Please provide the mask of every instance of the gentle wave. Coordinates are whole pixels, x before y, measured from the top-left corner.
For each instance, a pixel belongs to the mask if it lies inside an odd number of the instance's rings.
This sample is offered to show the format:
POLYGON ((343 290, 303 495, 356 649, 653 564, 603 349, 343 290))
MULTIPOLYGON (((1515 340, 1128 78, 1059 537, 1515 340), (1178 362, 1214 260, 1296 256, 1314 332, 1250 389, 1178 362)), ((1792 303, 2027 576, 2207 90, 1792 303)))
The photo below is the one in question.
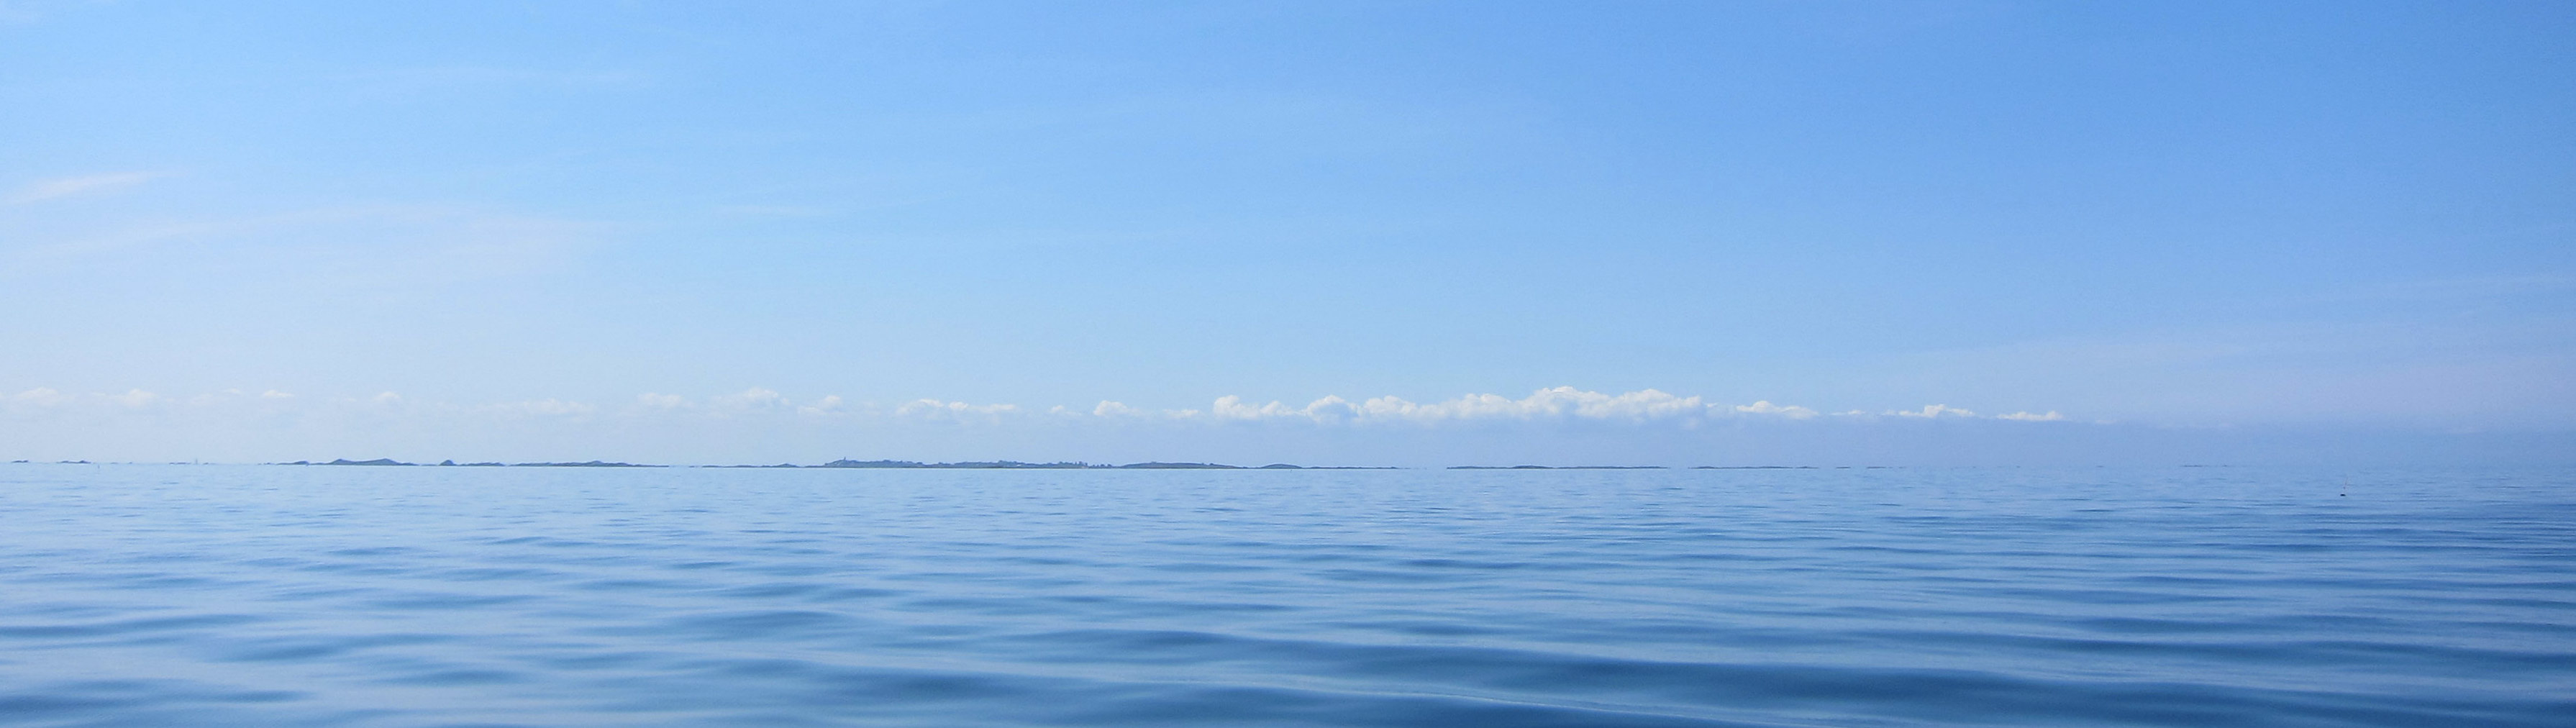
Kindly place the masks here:
POLYGON ((2144 470, 1027 472, 330 469, 256 467, 0 465, 0 726, 871 725, 1262 725, 1266 726, 2569 725, 2576 703, 2576 487, 2556 472, 2191 469, 2144 470))

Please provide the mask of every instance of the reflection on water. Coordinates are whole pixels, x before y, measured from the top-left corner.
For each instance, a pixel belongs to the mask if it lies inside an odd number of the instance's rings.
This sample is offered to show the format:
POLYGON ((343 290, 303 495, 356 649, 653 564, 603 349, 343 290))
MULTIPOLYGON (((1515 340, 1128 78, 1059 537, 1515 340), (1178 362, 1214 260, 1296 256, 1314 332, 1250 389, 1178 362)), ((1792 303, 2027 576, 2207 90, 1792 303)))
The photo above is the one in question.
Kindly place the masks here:
POLYGON ((1266 726, 2569 725, 2576 714, 2576 484, 2550 472, 2200 469, 1699 471, 924 471, 495 469, 0 465, 0 725, 1262 725, 1266 726))

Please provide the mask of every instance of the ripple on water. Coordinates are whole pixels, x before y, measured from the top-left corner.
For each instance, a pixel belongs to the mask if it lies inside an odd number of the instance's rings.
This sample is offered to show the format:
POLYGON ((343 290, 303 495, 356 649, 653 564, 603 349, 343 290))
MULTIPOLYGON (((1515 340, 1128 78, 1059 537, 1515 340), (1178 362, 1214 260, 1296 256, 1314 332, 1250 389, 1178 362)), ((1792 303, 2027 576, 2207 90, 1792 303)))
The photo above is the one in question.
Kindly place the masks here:
POLYGON ((921 726, 1649 726, 1821 725, 2564 726, 2576 704, 2576 484, 2559 472, 2194 469, 1499 472, 1486 471, 1087 472, 423 469, 0 465, 0 693, 0 726, 916 725, 921 726))

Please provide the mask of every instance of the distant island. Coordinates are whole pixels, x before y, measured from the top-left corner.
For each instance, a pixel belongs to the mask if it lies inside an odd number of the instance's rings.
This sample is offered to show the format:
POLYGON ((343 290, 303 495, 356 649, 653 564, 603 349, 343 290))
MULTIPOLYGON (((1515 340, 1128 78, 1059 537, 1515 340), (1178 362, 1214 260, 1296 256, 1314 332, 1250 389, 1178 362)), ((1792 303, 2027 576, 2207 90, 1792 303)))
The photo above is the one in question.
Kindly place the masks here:
MULTIPOLYGON (((1305 466, 1283 463, 1249 466, 1196 462, 1145 462, 1126 464, 1095 464, 1083 462, 1034 463, 1004 460, 996 461, 937 462, 840 459, 819 465, 800 465, 789 463, 770 465, 723 465, 703 467, 730 468, 846 468, 877 469, 1148 469, 1293 470, 1357 470, 1396 469, 1392 467, 1346 466, 1305 466)), ((447 460, 431 465, 399 461, 388 458, 353 460, 343 458, 325 462, 303 461, 272 463, 276 465, 327 466, 470 467, 566 467, 659 468, 672 466, 592 460, 585 462, 527 462, 523 463, 477 462, 463 463, 447 460)))
MULTIPOLYGON (((1173 462, 1153 461, 1123 464, 1103 464, 1078 461, 1030 462, 1006 460, 984 461, 932 462, 884 459, 861 460, 843 458, 816 465, 785 463, 769 465, 722 465, 678 466, 738 469, 984 469, 1043 470, 1397 470, 1389 466, 1308 466, 1285 463, 1251 466, 1203 462, 1173 462)), ((451 459, 428 465, 383 458, 364 460, 336 459, 327 462, 299 461, 268 464, 310 466, 496 467, 668 468, 676 466, 592 460, 583 462, 457 462, 451 459)), ((1665 470, 1673 467, 1656 465, 1470 465, 1448 466, 1447 470, 1665 470)), ((1690 470, 1767 470, 1822 469, 1812 465, 1797 466, 1775 465, 1735 466, 1691 465, 1690 470)), ((67 464, 88 464, 84 461, 62 461, 67 464)), ((1830 466, 1836 469, 1849 469, 1855 466, 1830 466)), ((1872 470, 1889 466, 1861 466, 1872 470)))
POLYGON ((1566 466, 1525 465, 1503 466, 1452 466, 1447 469, 1454 470, 1630 470, 1653 469, 1668 469, 1668 466, 1622 466, 1600 465, 1566 466))
MULTIPOLYGON (((605 461, 504 463, 496 462, 456 463, 452 460, 446 460, 429 467, 599 467, 626 468, 656 468, 669 466, 605 461)), ((419 467, 421 464, 396 461, 388 457, 362 461, 339 459, 326 462, 297 461, 274 464, 285 465, 368 466, 392 466, 419 467)))
POLYGON ((841 459, 815 466, 799 466, 791 464, 764 466, 732 466, 743 467, 902 469, 1203 469, 1236 470, 1248 469, 1285 470, 1321 469, 1332 470, 1365 469, 1394 469, 1388 468, 1341 466, 1306 466, 1284 463, 1275 463, 1256 467, 1202 462, 1146 462, 1126 464, 1097 464, 1075 461, 1040 463, 1009 461, 926 462, 898 460, 866 460, 841 459))

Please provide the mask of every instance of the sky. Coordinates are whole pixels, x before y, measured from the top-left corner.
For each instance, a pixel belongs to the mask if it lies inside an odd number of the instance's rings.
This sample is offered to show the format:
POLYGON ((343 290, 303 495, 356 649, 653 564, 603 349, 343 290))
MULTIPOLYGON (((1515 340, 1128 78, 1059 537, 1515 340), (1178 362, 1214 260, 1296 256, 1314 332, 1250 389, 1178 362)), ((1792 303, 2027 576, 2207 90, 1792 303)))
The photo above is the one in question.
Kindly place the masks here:
POLYGON ((2564 2, 802 3, 209 3, 0 1, 0 458, 230 461, 346 458, 814 462, 835 458, 1288 461, 1327 464, 1821 464, 2576 460, 2576 32, 2576 6, 2564 2))

